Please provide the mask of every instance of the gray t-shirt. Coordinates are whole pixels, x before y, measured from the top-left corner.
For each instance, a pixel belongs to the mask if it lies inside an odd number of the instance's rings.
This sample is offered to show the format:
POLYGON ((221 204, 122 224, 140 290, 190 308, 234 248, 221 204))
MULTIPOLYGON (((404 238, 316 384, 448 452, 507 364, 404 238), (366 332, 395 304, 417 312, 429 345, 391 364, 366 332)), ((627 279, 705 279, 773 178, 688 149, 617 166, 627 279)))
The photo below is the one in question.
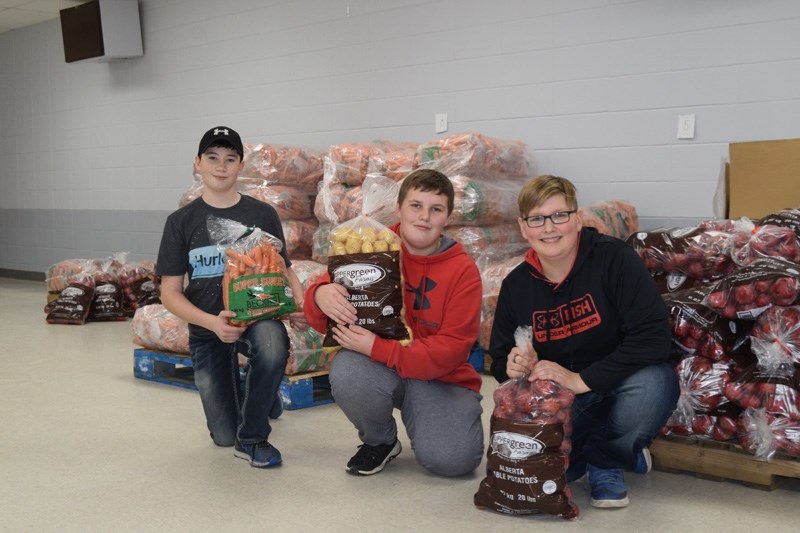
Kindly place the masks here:
MULTIPOLYGON (((166 221, 159 250, 156 273, 161 276, 182 276, 188 273, 188 283, 183 291, 188 300, 203 311, 217 315, 223 308, 221 283, 225 267, 224 253, 221 248, 211 242, 207 228, 208 215, 237 221, 249 227, 257 227, 279 239, 283 244, 281 255, 288 266, 292 265, 287 254, 283 230, 278 215, 272 206, 250 197, 242 195, 238 204, 228 208, 216 208, 207 204, 201 197, 172 213, 166 221)), ((202 327, 189 324, 190 334, 199 337, 214 336, 212 332, 202 327)))

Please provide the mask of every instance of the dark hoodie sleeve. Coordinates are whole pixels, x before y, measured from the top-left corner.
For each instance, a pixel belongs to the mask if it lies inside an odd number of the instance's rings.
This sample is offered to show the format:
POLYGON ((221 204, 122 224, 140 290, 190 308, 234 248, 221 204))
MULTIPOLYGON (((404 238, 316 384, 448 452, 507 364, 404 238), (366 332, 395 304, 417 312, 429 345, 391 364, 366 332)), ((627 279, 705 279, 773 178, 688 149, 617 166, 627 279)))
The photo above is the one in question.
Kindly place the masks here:
POLYGON ((609 261, 604 262, 606 284, 606 291, 619 313, 622 340, 617 349, 602 359, 592 364, 580 372, 582 379, 591 390, 600 393, 607 393, 620 381, 646 366, 668 361, 671 347, 671 334, 669 329, 667 308, 657 289, 654 281, 637 255, 630 247, 622 245, 615 250, 609 261))
POLYGON ((498 382, 503 382, 509 379, 506 370, 508 354, 515 345, 514 334, 518 325, 513 312, 514 307, 512 299, 513 289, 513 276, 509 275, 502 283, 497 302, 490 338, 489 353, 492 359, 490 367, 491 372, 498 382))

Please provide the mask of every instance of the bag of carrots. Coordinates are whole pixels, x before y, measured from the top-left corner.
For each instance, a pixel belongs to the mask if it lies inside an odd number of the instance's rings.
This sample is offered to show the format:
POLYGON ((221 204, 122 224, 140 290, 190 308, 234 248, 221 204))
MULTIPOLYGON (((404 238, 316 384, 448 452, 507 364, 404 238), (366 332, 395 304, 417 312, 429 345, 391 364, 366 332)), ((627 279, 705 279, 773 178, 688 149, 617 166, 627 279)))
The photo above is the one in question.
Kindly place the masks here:
POLYGON ((296 311, 297 307, 286 274, 286 265, 280 253, 283 245, 279 239, 260 229, 249 227, 232 220, 209 216, 207 223, 210 237, 222 250, 225 256, 226 264, 221 286, 224 308, 237 314, 230 321, 237 325, 247 325, 258 320, 275 318, 296 311))

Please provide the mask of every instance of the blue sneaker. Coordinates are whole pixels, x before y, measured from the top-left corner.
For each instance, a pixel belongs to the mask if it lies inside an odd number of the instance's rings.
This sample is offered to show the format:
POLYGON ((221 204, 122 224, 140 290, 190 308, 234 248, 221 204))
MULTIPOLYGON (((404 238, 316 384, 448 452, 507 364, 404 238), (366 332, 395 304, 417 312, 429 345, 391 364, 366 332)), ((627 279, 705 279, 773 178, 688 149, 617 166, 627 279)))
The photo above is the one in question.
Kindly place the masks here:
POLYGON ((649 473, 652 469, 652 457, 648 447, 644 447, 636 456, 636 461, 633 470, 636 473, 641 474, 645 474, 649 473))
POLYGON ((259 468, 269 467, 278 465, 283 461, 279 450, 266 441, 249 444, 243 444, 237 440, 234 449, 234 456, 243 459, 248 460, 251 466, 259 468))
POLYGON ((272 407, 268 415, 270 419, 278 419, 282 414, 284 410, 283 400, 281 394, 277 393, 272 407))
POLYGON ((627 489, 624 480, 624 474, 622 469, 600 469, 588 463, 586 476, 589 485, 591 497, 590 502, 591 505, 598 508, 618 508, 627 506, 629 503, 629 499, 627 495, 627 489))

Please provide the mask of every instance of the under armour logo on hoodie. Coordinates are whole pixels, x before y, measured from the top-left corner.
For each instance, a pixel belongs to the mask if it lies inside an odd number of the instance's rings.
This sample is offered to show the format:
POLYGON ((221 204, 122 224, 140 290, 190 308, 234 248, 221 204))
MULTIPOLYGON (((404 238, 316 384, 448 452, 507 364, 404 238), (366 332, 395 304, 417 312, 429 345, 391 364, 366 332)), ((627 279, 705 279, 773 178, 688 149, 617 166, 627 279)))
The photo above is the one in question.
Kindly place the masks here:
POLYGON ((420 281, 419 287, 413 287, 409 282, 407 290, 409 292, 414 292, 415 298, 413 309, 418 310, 430 309, 430 302, 424 295, 437 286, 436 282, 428 278, 423 276, 420 281))

